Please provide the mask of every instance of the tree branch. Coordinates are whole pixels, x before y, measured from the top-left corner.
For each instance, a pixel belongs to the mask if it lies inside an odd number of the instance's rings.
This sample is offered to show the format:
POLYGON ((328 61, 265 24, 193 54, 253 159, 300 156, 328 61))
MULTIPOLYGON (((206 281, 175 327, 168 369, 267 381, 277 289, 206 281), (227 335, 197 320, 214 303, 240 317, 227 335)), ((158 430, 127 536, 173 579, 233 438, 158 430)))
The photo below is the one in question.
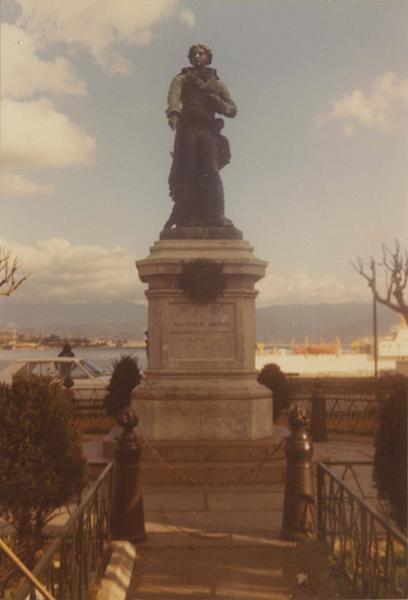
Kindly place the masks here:
POLYGON ((382 246, 382 262, 377 264, 372 256, 369 265, 365 264, 361 258, 357 258, 356 262, 351 263, 353 267, 359 275, 366 279, 376 301, 386 306, 392 310, 402 315, 408 325, 408 305, 405 295, 408 284, 408 250, 403 252, 399 241, 395 239, 395 248, 392 250, 384 244, 382 246), (376 266, 382 267, 384 280, 384 291, 381 291, 376 276, 376 266))
POLYGON ((18 278, 17 273, 20 267, 20 264, 17 258, 12 259, 11 254, 5 251, 0 248, 0 296, 9 296, 18 289, 23 282, 27 279, 29 275, 18 278))

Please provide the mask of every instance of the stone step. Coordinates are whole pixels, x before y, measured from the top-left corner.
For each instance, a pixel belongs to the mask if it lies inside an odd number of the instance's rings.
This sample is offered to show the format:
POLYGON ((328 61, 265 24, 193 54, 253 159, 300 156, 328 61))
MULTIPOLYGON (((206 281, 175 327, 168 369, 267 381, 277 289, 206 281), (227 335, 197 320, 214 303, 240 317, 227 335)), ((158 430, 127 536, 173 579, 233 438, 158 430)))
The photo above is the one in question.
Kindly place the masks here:
POLYGON ((148 526, 161 532, 180 532, 191 530, 191 541, 195 540, 193 531, 198 535, 203 532, 203 537, 211 532, 226 533, 237 535, 258 536, 269 538, 278 538, 282 523, 282 516, 283 496, 279 509, 272 508, 254 511, 246 510, 190 511, 163 511, 157 512, 145 511, 145 519, 148 524, 155 524, 148 526))
MULTIPOLYGON (((141 459, 143 470, 143 483, 148 484, 193 484, 197 482, 213 485, 219 482, 244 483, 284 483, 286 466, 284 443, 288 430, 282 426, 275 426, 273 437, 254 441, 248 440, 220 441, 216 440, 204 441, 157 441, 153 443, 142 439, 143 449, 141 459)), ((121 427, 114 427, 104 439, 103 446, 104 457, 109 460, 114 460, 116 440, 122 433, 121 427)))
POLYGON ((181 444, 175 443, 156 442, 152 443, 148 442, 143 449, 143 462, 149 463, 157 460, 157 453, 166 460, 170 462, 245 462, 259 461, 264 458, 268 457, 276 459, 280 458, 284 458, 284 449, 283 445, 279 446, 274 439, 250 442, 227 443, 229 442, 218 443, 214 442, 181 444))
POLYGON ((239 462, 235 461, 215 462, 202 461, 198 462, 177 462, 161 464, 150 462, 142 464, 142 477, 145 484, 183 484, 216 486, 243 483, 285 483, 286 463, 282 458, 275 461, 265 462, 261 467, 259 461, 253 461, 239 462))
MULTIPOLYGON (((148 463, 157 461, 156 451, 164 459, 169 462, 216 462, 235 461, 239 462, 258 461, 267 456, 274 459, 284 458, 284 439, 288 434, 287 428, 283 426, 275 426, 272 438, 257 440, 245 440, 223 441, 212 440, 204 441, 158 441, 152 442, 142 440, 143 449, 141 462, 148 463)), ((116 439, 121 435, 122 429, 115 426, 105 437, 103 441, 103 454, 105 458, 113 460, 116 443, 116 439)))

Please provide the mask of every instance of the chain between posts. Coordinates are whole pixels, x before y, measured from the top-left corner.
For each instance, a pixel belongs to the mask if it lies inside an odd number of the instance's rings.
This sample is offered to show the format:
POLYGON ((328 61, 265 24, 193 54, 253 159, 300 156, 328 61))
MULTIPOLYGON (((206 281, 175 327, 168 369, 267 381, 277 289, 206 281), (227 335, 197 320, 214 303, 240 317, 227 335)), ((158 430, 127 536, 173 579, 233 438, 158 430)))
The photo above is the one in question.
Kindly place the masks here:
MULTIPOLYGON (((154 446, 147 440, 141 436, 138 436, 141 447, 146 449, 157 461, 161 465, 169 472, 180 476, 189 483, 206 487, 223 486, 239 483, 245 479, 247 482, 251 482, 263 467, 266 461, 271 459, 276 454, 285 446, 286 438, 282 438, 278 445, 272 450, 268 450, 258 463, 249 470, 234 477, 233 478, 208 481, 201 481, 189 475, 182 469, 178 468, 173 465, 168 463, 160 454, 154 446)), ((277 458, 273 460, 278 460, 277 458)))

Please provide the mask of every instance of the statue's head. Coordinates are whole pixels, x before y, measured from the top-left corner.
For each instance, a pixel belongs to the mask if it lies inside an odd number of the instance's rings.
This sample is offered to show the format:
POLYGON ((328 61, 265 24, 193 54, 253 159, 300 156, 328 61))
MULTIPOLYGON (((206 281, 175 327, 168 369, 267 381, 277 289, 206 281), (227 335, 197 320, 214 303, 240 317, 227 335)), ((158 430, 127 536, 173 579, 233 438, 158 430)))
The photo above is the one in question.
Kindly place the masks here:
POLYGON ((213 56, 213 53, 210 47, 204 44, 195 44, 190 47, 189 51, 188 56, 190 63, 194 66, 200 66, 204 64, 207 65, 211 64, 213 56))

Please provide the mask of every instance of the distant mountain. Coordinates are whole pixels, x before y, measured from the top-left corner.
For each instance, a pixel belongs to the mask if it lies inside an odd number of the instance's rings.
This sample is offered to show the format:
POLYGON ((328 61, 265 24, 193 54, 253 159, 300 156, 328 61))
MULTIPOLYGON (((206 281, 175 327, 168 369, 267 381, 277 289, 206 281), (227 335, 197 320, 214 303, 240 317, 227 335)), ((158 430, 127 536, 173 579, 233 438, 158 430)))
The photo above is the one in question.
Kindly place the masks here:
MULTIPOLYGON (((11 327, 44 331, 61 335, 94 336, 109 338, 142 338, 147 325, 147 306, 124 300, 105 302, 75 303, 64 303, 54 301, 30 302, 11 297, 0 299, 0 328, 11 327)), ((337 335, 344 344, 356 338, 372 335, 372 308, 370 304, 351 303, 347 304, 276 305, 256 310, 257 327, 257 337, 264 341, 287 342, 292 340, 303 341, 306 336, 311 340, 323 338, 327 341, 334 340, 337 335)), ((398 323, 398 315, 380 305, 378 309, 379 323, 379 334, 385 334, 389 332, 390 327, 398 323)))
MULTIPOLYGON (((256 328, 258 340, 281 342, 293 340, 302 341, 307 337, 311 340, 318 340, 322 338, 329 342, 338 336, 343 344, 349 343, 354 339, 372 335, 372 305, 364 303, 344 303, 340 304, 322 304, 276 305, 258 309, 256 315, 256 328)), ((378 304, 378 334, 383 335, 389 333, 390 328, 398 324, 398 314, 378 304)))
POLYGON ((18 329, 27 329, 40 330, 61 335, 90 336, 97 336, 105 338, 143 338, 147 320, 147 305, 124 300, 104 302, 74 303, 64 303, 53 300, 37 302, 20 301, 11 297, 0 303, 0 327, 14 327, 18 329))

